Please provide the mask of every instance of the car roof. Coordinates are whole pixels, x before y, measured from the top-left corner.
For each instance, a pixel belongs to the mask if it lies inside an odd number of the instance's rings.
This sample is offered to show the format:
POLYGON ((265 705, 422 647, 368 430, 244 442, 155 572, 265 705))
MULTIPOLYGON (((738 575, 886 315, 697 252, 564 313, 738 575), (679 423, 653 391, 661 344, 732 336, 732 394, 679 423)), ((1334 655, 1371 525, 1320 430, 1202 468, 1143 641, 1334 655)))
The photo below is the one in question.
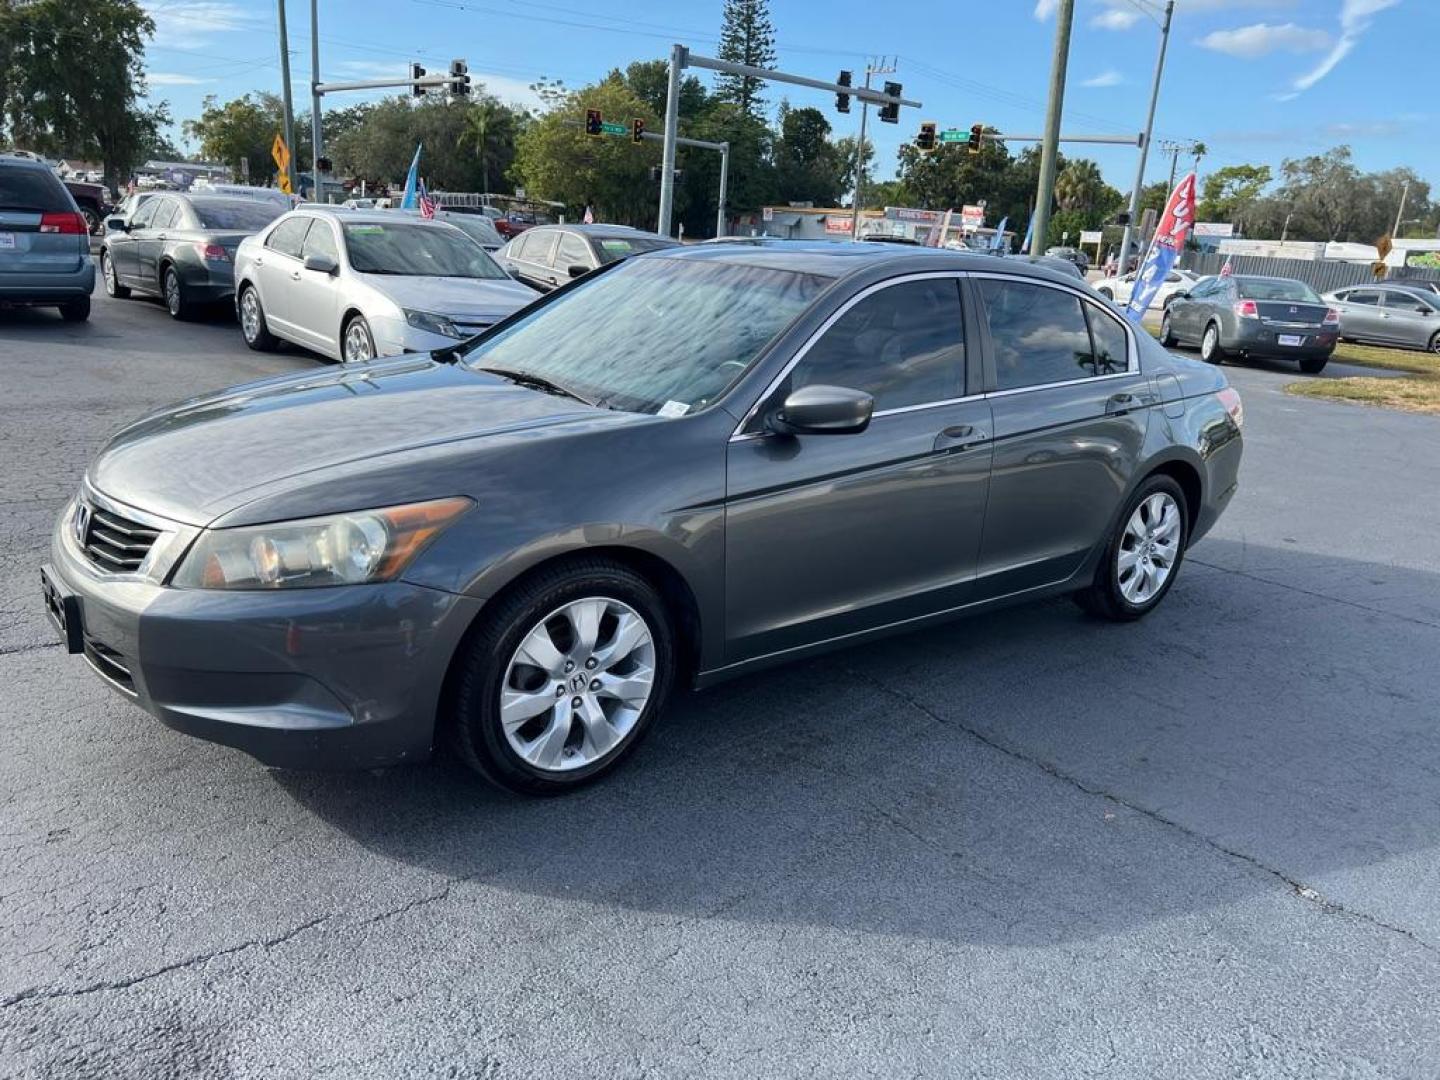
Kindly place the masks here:
POLYGON ((1231 276, 1232 280, 1239 281, 1268 282, 1277 282, 1305 284, 1301 279, 1275 275, 1260 275, 1236 274, 1231 276))
POLYGON ((697 244, 648 254, 642 257, 724 262, 791 270, 836 278, 845 277, 878 267, 897 273, 945 270, 985 273, 1002 272, 1009 275, 1076 284, 1079 278, 1020 258, 1006 258, 975 252, 846 241, 792 240, 782 244, 718 243, 697 244))
MULTIPOLYGON (((378 209, 356 209, 326 204, 302 204, 297 210, 316 216, 321 216, 343 223, 395 224, 397 220, 397 210, 402 208, 378 209)), ((455 228, 445 223, 423 218, 411 219, 407 214, 405 223, 450 228, 455 228)))
POLYGON ((6 152, 0 152, 0 164, 12 167, 21 167, 44 171, 53 175, 53 170, 43 161, 28 157, 6 152))
POLYGON ((532 227, 532 232, 562 229, 588 236, 602 237, 606 236, 623 237, 631 237, 640 236, 663 240, 668 239, 660 234, 624 225, 604 223, 589 224, 579 223, 548 223, 532 227))

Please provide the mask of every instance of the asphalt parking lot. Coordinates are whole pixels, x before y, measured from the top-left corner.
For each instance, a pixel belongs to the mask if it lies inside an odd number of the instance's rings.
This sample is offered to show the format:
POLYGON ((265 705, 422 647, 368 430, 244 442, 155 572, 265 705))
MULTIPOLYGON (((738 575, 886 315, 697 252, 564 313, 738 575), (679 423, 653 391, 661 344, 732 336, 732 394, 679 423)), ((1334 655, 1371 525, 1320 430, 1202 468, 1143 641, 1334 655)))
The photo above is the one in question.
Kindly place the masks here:
POLYGON ((50 313, 0 312, 0 1036, 0 1075, 31 1077, 877 1077, 1433 1077, 1440 1061, 1440 562, 1440 420, 1284 396, 1292 369, 1231 366, 1248 414, 1242 490, 1213 534, 1193 549, 1168 600, 1142 624, 1092 622, 1066 601, 1021 608, 794 666, 686 699, 619 775, 572 798, 535 802, 504 796, 446 764, 361 774, 286 774, 159 727, 62 652, 41 614, 37 573, 53 518, 110 429, 153 406, 234 382, 320 363, 303 353, 248 353, 232 321, 174 324, 157 304, 97 297, 89 324, 65 325, 50 313))

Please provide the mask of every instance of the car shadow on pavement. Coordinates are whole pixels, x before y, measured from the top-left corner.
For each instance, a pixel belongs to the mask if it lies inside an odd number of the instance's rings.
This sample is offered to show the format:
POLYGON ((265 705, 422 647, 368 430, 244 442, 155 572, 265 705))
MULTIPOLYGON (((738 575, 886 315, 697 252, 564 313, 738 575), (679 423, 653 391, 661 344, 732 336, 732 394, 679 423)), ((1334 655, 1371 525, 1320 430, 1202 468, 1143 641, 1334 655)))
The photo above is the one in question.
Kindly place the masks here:
MULTIPOLYGON (((1193 916, 1261 891, 1342 888, 1354 870, 1440 842, 1434 783, 1440 764, 1440 683, 1433 678, 1433 657, 1440 654, 1440 575, 1212 539, 1195 548, 1170 598, 1147 620, 1122 626, 1091 620, 1064 599, 1016 608, 860 647, 683 698, 622 771, 579 793, 546 801, 511 798, 447 763, 367 774, 273 773, 274 782, 307 809, 377 854, 460 881, 604 905, 947 939, 1031 944, 1104 935, 1140 923, 1193 916)), ((1389 917, 1423 919, 1399 892, 1389 917)))

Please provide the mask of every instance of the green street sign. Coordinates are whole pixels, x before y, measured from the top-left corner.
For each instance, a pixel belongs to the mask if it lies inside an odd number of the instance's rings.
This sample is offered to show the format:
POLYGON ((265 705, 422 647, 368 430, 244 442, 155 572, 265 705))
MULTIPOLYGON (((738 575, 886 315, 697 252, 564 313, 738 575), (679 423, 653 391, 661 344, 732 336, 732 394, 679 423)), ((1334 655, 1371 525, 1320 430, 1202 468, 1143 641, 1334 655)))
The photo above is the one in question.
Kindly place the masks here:
POLYGON ((606 135, 627 136, 631 136, 631 129, 629 125, 620 123, 608 122, 601 123, 601 132, 606 135))
POLYGON ((938 140, 942 143, 968 143, 970 136, 969 130, 953 129, 947 129, 939 133, 938 140))

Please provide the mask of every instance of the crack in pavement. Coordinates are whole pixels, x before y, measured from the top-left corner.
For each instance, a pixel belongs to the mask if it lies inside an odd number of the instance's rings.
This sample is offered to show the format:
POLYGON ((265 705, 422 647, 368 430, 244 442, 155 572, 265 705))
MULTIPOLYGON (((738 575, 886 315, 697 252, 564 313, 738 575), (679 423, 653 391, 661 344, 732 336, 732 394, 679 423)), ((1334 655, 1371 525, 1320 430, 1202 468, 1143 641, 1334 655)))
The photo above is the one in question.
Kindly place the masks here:
POLYGON ((1368 913, 1351 908, 1325 897, 1312 887, 1263 862, 1257 857, 1230 847, 1160 812, 1088 783, 1064 771, 1054 763, 1032 756, 962 722, 942 717, 922 702, 866 673, 851 668, 850 673, 865 684, 908 705, 941 726, 957 728, 980 743, 1013 759, 1034 767, 1088 795, 1099 797, 1177 831, 1232 859, 1245 863, 1286 885, 1294 895, 1326 912, 1348 916, 1378 928, 1404 937, 1427 952, 1440 955, 1440 948, 1406 928, 1389 923, 1368 913))
POLYGON ((126 989, 176 971, 204 964, 212 960, 258 947, 267 951, 282 944, 322 924, 334 916, 327 914, 309 920, 275 937, 254 941, 248 941, 172 963, 157 969, 126 978, 99 982, 68 990, 34 987, 20 992, 0 1001, 0 1008, 7 1008, 28 1001, 81 997, 97 992, 126 989))
POLYGON ((58 642, 40 642, 36 643, 28 643, 12 646, 0 646, 0 656, 11 655, 43 650, 58 649, 62 646, 58 642))
POLYGON ((1326 600, 1373 614, 1433 629, 1440 629, 1440 625, 1429 621, 1411 616, 1399 614, 1301 587, 1296 585, 1270 579, 1251 572, 1210 563, 1187 555, 1187 560, 1197 565, 1291 591, 1314 598, 1326 600))

